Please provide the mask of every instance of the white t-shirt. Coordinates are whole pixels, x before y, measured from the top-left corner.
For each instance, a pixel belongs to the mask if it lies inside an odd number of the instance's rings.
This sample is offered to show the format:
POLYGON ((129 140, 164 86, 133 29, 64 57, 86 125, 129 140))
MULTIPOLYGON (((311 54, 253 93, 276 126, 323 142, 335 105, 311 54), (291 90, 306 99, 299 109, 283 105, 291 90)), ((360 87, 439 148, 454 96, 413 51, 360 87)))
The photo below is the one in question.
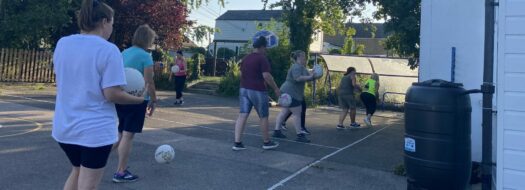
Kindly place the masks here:
POLYGON ((118 138, 116 109, 114 103, 109 102, 103 95, 103 89, 115 86, 126 85, 126 81, 125 76, 122 56, 118 48, 113 44, 98 36, 92 35, 77 34, 61 38, 57 44, 53 55, 54 69, 56 75, 57 93, 55 111, 53 122, 52 136, 57 141, 61 143, 72 144, 90 147, 98 147, 112 144, 117 142, 118 138))

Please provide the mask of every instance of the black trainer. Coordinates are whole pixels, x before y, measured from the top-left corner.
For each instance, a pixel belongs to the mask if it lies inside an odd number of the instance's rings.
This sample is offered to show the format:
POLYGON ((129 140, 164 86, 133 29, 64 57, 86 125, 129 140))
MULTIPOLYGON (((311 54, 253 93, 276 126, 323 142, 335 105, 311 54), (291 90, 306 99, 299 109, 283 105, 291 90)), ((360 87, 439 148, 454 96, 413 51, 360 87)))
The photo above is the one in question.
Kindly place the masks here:
POLYGON ((262 147, 263 149, 268 150, 277 148, 279 145, 279 143, 278 142, 270 141, 269 142, 265 142, 262 147))
POLYGON ((281 130, 274 130, 274 132, 272 136, 272 137, 277 138, 288 138, 283 134, 282 134, 281 130))
POLYGON ((301 134, 303 133, 299 134, 298 133, 296 140, 296 141, 305 143, 309 143, 311 142, 310 140, 306 138, 305 134, 301 134))
POLYGON ((245 146, 241 143, 243 142, 235 142, 233 148, 232 146, 232 150, 237 151, 241 150, 245 150, 246 149, 245 146))
POLYGON ((337 129, 345 129, 344 125, 337 125, 337 129))

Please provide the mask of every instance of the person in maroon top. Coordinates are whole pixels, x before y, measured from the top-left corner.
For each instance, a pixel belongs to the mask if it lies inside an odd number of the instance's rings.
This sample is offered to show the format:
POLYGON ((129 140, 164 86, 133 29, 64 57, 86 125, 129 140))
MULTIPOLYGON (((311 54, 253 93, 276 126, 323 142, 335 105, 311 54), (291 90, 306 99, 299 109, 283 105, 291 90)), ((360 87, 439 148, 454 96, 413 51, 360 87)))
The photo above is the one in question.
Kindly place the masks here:
POLYGON ((271 69, 270 64, 266 56, 266 51, 267 41, 265 37, 261 37, 253 43, 254 52, 244 57, 241 63, 241 77, 239 98, 240 102, 240 113, 235 126, 235 138, 233 150, 242 150, 246 149, 242 143, 241 137, 245 127, 246 121, 251 111, 252 107, 254 107, 260 119, 260 123, 263 139, 263 149, 273 149, 278 147, 278 143, 270 140, 268 129, 269 103, 269 99, 267 89, 267 84, 271 87, 276 95, 280 97, 280 91, 270 73, 271 69))

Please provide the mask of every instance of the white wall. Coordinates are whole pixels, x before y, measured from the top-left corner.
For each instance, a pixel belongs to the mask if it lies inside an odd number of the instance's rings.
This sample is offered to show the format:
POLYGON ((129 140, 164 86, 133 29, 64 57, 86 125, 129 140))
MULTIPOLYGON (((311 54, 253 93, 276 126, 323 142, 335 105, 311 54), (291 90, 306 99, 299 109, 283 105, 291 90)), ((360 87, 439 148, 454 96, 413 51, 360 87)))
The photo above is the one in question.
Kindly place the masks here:
MULTIPOLYGON (((451 52, 452 47, 456 47, 456 82, 463 83, 466 89, 479 89, 483 81, 484 33, 484 1, 478 0, 422 0, 422 10, 420 64, 420 81, 432 79, 443 79, 449 81, 451 80, 451 52)), ((473 161, 481 161, 481 123, 482 119, 481 94, 471 94, 472 114, 472 157, 473 161)))
POLYGON ((500 0, 499 14, 498 21, 499 21, 497 65, 498 73, 497 93, 498 101, 498 138, 497 149, 498 153, 497 174, 497 189, 525 189, 525 126, 524 122, 525 118, 525 47, 525 0, 500 0))

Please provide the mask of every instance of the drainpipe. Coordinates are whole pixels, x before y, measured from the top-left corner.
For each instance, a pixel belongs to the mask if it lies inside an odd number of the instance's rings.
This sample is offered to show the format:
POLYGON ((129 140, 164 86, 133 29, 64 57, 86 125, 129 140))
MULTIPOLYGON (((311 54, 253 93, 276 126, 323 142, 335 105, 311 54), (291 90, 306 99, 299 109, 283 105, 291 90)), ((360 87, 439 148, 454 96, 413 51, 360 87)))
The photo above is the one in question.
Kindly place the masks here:
POLYGON ((485 0, 485 29, 484 52, 484 67, 483 82, 481 89, 483 95, 482 130, 482 190, 490 190, 492 186, 492 133, 493 101, 493 95, 495 91, 495 87, 493 82, 494 60, 494 44, 495 22, 495 8, 498 4, 493 0, 485 0))

